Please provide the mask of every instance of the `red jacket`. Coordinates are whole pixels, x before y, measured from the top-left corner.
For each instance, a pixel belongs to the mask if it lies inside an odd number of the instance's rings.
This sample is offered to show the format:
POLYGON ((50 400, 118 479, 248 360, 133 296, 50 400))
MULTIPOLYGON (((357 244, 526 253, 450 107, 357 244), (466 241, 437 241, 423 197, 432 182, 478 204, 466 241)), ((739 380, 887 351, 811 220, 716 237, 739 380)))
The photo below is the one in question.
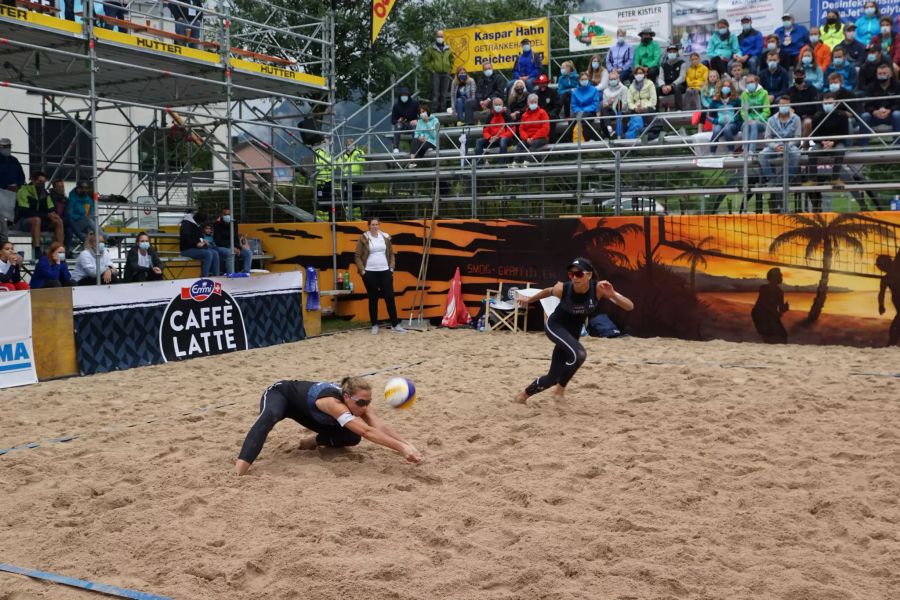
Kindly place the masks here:
MULTIPOLYGON (((900 35, 894 34, 890 50, 890 58, 894 64, 900 64, 900 35)), ((881 34, 873 36, 870 42, 870 44, 881 50, 881 34)))
POLYGON ((489 122, 489 124, 483 127, 483 135, 484 139, 489 139, 496 135, 502 138, 509 138, 513 136, 513 131, 507 124, 507 115, 506 111, 499 113, 492 111, 492 117, 489 122))
POLYGON ((550 130, 549 115, 544 109, 540 107, 535 111, 527 110, 521 115, 519 131, 519 135, 523 140, 543 138, 549 138, 550 130))

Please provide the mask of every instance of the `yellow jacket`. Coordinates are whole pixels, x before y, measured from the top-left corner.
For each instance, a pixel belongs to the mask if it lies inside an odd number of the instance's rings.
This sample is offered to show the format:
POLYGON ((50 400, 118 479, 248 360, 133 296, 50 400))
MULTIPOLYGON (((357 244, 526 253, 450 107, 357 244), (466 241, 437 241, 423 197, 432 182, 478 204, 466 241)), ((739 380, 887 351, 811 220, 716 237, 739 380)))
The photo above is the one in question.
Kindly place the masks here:
POLYGON ((686 78, 686 84, 689 89, 695 89, 699 91, 707 81, 709 70, 706 66, 701 63, 696 66, 690 66, 687 71, 686 78))
POLYGON ((841 22, 836 29, 830 29, 826 32, 827 26, 824 25, 820 27, 820 40, 831 50, 840 43, 844 41, 844 26, 841 22))

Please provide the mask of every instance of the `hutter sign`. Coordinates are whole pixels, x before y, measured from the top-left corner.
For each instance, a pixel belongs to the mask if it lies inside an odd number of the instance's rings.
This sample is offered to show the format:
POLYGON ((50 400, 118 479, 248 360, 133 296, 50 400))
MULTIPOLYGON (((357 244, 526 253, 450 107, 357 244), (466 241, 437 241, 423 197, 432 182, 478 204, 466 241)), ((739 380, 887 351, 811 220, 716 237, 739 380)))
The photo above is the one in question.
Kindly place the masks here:
POLYGON ((159 333, 160 347, 164 360, 170 361, 247 349, 247 338, 240 308, 234 299, 222 289, 221 283, 208 279, 202 279, 181 290, 181 294, 172 299, 165 311, 159 333))
POLYGON ((75 335, 78 366, 83 375, 220 354, 299 340, 305 337, 302 316, 302 272, 288 272, 249 278, 181 280, 110 286, 86 286, 73 289, 75 335))

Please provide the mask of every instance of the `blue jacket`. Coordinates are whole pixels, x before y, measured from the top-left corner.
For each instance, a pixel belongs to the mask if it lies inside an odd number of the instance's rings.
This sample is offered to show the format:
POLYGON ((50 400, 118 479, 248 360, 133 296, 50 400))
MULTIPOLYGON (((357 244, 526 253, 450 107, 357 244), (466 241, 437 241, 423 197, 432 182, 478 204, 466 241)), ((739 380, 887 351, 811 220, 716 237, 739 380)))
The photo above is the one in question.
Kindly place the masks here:
POLYGON ((0 189, 5 189, 11 185, 17 185, 20 187, 25 184, 25 175, 22 167, 18 159, 15 156, 11 155, 7 157, 0 156, 0 189))
POLYGON ((857 40, 864 45, 868 45, 873 37, 880 34, 880 17, 877 15, 870 17, 864 14, 863 14, 856 20, 857 34, 857 40))
POLYGON ((542 73, 542 65, 540 56, 535 54, 532 49, 527 52, 524 52, 517 57, 513 72, 513 78, 516 79, 525 76, 531 78, 535 78, 542 73))
POLYGON ((30 283, 32 289, 42 288, 48 281, 59 281, 62 283, 67 283, 71 281, 72 277, 65 262, 61 262, 57 264, 52 264, 47 256, 43 254, 36 264, 30 283))
POLYGON ((92 195, 89 194, 83 197, 78 195, 74 189, 69 192, 67 204, 66 205, 66 218, 74 223, 88 218, 88 215, 83 205, 89 204, 91 216, 94 214, 94 203, 92 195))
POLYGON ((709 107, 717 112, 714 113, 714 120, 715 124, 724 126, 733 123, 739 128, 742 126, 741 107, 741 102, 740 97, 731 94, 728 100, 718 99, 714 99, 709 107))
POLYGON ((789 56, 798 56, 802 48, 809 43, 809 33, 807 28, 795 22, 790 30, 791 44, 786 46, 784 43, 785 35, 785 30, 783 26, 776 29, 773 33, 778 37, 784 52, 789 56))
POLYGON ((840 68, 836 68, 833 62, 826 68, 824 75, 824 80, 822 86, 823 91, 828 92, 828 77, 833 73, 839 73, 843 78, 842 88, 852 92, 856 87, 857 70, 850 61, 845 59, 845 63, 840 68))
POLYGON ((767 68, 760 67, 758 76, 760 85, 771 95, 777 100, 779 97, 788 93, 790 85, 790 77, 787 71, 783 67, 778 66, 774 73, 767 68))
POLYGON ((738 37, 741 51, 741 55, 744 55, 753 57, 763 55, 764 39, 762 33, 752 28, 746 35, 742 32, 738 37))
POLYGON ((583 86, 579 86, 572 91, 571 100, 571 111, 573 115, 579 112, 589 112, 596 113, 599 109, 600 94, 596 87, 591 85, 583 86))
POLYGON ((729 33, 724 41, 716 31, 708 39, 707 53, 710 58, 718 56, 725 59, 729 59, 736 54, 740 54, 740 45, 736 35, 729 33))
POLYGON ((558 82, 557 92, 561 95, 579 86, 579 74, 571 73, 567 75, 559 75, 557 84, 558 82))
POLYGON ((430 143, 436 147, 437 145, 437 131, 439 124, 438 118, 433 115, 429 115, 429 119, 427 121, 419 118, 414 132, 414 138, 424 137, 428 143, 430 143))

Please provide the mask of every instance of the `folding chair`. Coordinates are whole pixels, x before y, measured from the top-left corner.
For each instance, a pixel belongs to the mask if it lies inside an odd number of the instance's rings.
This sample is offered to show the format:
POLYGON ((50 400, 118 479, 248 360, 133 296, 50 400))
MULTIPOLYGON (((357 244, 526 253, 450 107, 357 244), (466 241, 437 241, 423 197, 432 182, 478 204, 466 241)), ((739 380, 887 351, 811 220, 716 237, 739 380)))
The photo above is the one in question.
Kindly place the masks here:
MULTIPOLYGON (((496 329, 507 329, 515 333, 520 330, 519 321, 520 315, 523 319, 522 331, 527 333, 527 324, 528 306, 521 307, 515 299, 518 292, 523 291, 515 287, 509 287, 504 300, 503 283, 501 282, 496 290, 486 290, 485 309, 485 331, 490 332, 496 329)), ((531 289, 529 283, 525 289, 531 289)))

